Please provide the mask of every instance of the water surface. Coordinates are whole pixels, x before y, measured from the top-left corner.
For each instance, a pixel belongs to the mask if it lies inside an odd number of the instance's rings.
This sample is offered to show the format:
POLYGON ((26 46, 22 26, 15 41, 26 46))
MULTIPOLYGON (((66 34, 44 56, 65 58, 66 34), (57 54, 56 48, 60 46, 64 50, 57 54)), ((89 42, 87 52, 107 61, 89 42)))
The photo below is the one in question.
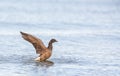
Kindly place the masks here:
POLYGON ((120 74, 120 46, 119 48, 120 42, 120 4, 119 6, 120 1, 118 0, 73 0, 50 0, 52 1, 46 0, 19 0, 21 1, 15 0, 1 0, 0 3, 0 59, 0 76, 40 76, 40 75, 45 76, 119 76, 120 74), (21 35, 20 35, 19 31, 27 32, 33 34, 38 37, 41 38, 45 45, 47 46, 50 39, 53 38, 57 39, 59 42, 54 44, 53 47, 54 46, 52 57, 45 62, 35 62, 34 60, 38 55, 35 54, 35 51, 31 44, 22 39, 21 35))

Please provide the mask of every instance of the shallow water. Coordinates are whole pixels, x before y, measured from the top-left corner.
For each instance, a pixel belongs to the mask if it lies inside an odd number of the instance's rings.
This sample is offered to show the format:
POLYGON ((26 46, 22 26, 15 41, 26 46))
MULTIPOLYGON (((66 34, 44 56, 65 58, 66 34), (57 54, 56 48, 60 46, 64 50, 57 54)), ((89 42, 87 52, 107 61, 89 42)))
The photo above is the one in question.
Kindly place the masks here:
POLYGON ((0 59, 0 76, 40 76, 40 75, 45 76, 119 76, 120 74, 120 50, 120 46, 119 48, 120 42, 120 14, 119 16, 120 11, 119 0, 84 0, 50 0, 52 1, 46 0, 19 0, 21 1, 14 0, 8 1, 10 0, 1 0, 0 3, 0 59), (22 39, 21 35, 20 35, 19 31, 22 31, 30 33, 42 39, 46 46, 47 46, 50 39, 53 38, 57 39, 59 42, 54 44, 53 54, 49 60, 45 62, 35 62, 34 59, 39 55, 36 55, 34 49, 31 44, 22 39))
MULTIPOLYGON (((38 75, 49 76, 68 76, 66 75, 75 76, 90 76, 94 75, 95 76, 99 76, 103 75, 104 76, 108 75, 113 76, 119 76, 120 74, 120 63, 119 65, 120 60, 119 57, 120 57, 119 53, 120 53, 119 49, 120 49, 119 45, 120 43, 118 40, 120 37, 108 36, 77 36, 61 37, 55 36, 59 41, 59 42, 54 44, 54 48, 52 57, 46 62, 42 63, 36 62, 34 60, 35 57, 37 57, 33 48, 31 44, 28 43, 21 38, 21 36, 5 35, 1 35, 0 42, 1 47, 0 58, 0 75, 3 76, 7 76, 8 74, 14 76, 22 76, 20 75, 27 76, 34 76, 38 75)), ((45 37, 49 39, 46 35, 45 37)), ((43 39, 46 42, 44 39, 44 36, 43 39)))

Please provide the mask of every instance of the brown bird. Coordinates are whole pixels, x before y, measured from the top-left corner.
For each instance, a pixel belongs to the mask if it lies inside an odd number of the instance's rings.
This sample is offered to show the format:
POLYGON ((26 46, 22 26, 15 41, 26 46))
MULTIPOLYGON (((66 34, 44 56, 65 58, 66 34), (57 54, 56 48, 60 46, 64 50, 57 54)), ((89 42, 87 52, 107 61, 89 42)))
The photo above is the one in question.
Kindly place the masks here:
POLYGON ((53 47, 52 43, 57 42, 57 40, 55 39, 51 39, 49 42, 48 47, 47 47, 43 44, 42 40, 30 34, 22 32, 20 32, 22 36, 25 40, 29 42, 33 45, 35 49, 37 54, 40 54, 39 57, 38 57, 34 60, 39 61, 45 61, 46 60, 51 56, 53 47))

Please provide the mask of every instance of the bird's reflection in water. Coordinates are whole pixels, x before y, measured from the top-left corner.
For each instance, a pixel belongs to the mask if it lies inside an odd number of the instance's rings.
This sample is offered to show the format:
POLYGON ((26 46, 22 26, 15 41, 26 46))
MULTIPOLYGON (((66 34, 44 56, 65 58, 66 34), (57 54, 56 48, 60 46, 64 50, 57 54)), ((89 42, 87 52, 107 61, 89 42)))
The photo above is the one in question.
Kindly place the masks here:
POLYGON ((47 61, 37 62, 36 61, 36 66, 46 67, 50 67, 50 66, 54 65, 54 62, 46 60, 47 61))

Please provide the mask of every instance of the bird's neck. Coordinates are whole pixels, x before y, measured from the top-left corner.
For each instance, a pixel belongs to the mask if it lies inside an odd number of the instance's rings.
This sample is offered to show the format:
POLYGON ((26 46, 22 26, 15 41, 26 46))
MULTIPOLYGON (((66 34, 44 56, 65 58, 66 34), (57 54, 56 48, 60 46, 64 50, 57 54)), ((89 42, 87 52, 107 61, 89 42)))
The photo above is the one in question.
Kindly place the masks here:
POLYGON ((51 40, 48 45, 48 49, 52 51, 53 46, 51 40))

